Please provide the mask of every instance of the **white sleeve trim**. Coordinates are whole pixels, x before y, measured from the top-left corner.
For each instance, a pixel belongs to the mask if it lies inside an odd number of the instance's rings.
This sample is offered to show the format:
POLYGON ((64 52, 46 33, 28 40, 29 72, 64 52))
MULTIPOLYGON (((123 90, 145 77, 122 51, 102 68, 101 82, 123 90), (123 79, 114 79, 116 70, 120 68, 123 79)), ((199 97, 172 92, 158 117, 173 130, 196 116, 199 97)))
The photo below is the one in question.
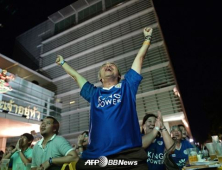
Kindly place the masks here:
POLYGON ((72 148, 66 152, 65 156, 67 156, 70 151, 74 150, 74 148, 72 148))

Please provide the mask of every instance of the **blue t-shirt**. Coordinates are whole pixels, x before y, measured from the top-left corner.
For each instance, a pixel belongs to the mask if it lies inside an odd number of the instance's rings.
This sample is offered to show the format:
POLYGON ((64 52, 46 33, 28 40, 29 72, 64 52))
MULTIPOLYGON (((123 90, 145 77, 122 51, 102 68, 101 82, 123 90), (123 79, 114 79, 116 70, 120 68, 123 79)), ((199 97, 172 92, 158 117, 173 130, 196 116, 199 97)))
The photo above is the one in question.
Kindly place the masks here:
POLYGON ((94 85, 89 83, 90 82, 85 83, 80 93, 82 97, 86 99, 90 104, 90 116, 89 139, 89 144, 86 151, 83 152, 82 157, 84 159, 95 159, 101 156, 107 156, 115 154, 126 149, 137 147, 141 147, 142 143, 139 124, 136 109, 136 94, 140 83, 143 77, 131 68, 127 73, 122 81, 108 90, 100 87, 94 87, 94 85))
POLYGON ((165 147, 164 143, 163 138, 156 138, 154 142, 149 145, 145 150, 147 152, 148 160, 147 158, 148 169, 151 170, 164 170, 166 169, 164 163, 163 165, 164 151, 165 147))
POLYGON ((186 140, 182 140, 181 142, 181 146, 180 150, 175 149, 174 153, 171 156, 176 164, 177 164, 180 169, 182 169, 185 165, 188 159, 188 154, 186 150, 186 149, 190 148, 194 148, 192 144, 188 141, 186 140))

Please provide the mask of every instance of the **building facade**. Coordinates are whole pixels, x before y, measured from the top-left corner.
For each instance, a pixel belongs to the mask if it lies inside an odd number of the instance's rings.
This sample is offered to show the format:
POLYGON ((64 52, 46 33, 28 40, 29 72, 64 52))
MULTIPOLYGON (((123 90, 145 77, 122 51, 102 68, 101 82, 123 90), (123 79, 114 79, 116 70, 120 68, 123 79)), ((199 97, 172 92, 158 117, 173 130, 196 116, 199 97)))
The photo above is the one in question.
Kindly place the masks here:
POLYGON ((18 37, 17 41, 29 51, 35 58, 39 60, 40 66, 39 71, 45 76, 52 80, 53 85, 50 84, 44 87, 56 93, 56 101, 61 104, 61 125, 60 134, 64 136, 72 142, 76 139, 77 135, 83 131, 89 129, 89 103, 80 96, 80 90, 72 78, 60 67, 55 64, 57 55, 62 55, 70 66, 74 68, 89 81, 96 86, 102 86, 97 77, 100 66, 107 61, 116 63, 119 67, 123 76, 131 67, 133 61, 144 40, 143 32, 143 28, 148 26, 153 28, 153 34, 152 43, 144 61, 141 75, 144 77, 137 92, 137 109, 139 121, 147 113, 154 113, 161 111, 167 129, 172 124, 180 122, 187 122, 185 111, 184 111, 181 98, 172 91, 176 86, 176 82, 171 65, 158 20, 155 13, 155 9, 150 0, 132 0, 128 1, 120 0, 80 0, 67 7, 51 15, 48 20, 23 34, 18 37))
MULTIPOLYGON (((61 110, 56 106, 54 101, 55 93, 51 91, 29 81, 24 79, 32 76, 32 70, 25 67, 1 54, 0 55, 0 72, 1 74, 3 69, 8 68, 7 76, 16 70, 22 72, 23 75, 28 74, 22 78, 18 75, 14 75, 14 80, 9 81, 9 86, 6 87, 10 91, 5 91, 4 80, 0 77, 0 124, 1 127, 0 132, 0 150, 4 150, 7 143, 12 143, 7 139, 22 135, 24 133, 31 133, 31 131, 39 132, 40 128, 39 127, 43 118, 50 115, 56 117, 60 120, 60 116, 61 110)), ((51 80, 43 76, 49 83, 51 80)), ((35 72, 36 76, 41 76, 41 75, 35 72)), ((13 140, 13 144, 16 144, 18 137, 15 142, 13 140)))

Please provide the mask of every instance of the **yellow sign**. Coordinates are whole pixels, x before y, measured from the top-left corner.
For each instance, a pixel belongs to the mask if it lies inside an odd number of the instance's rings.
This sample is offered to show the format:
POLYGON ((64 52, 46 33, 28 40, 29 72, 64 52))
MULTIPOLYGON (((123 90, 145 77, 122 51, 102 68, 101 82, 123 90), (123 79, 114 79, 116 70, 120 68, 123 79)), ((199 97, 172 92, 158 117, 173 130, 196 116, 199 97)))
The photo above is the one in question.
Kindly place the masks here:
POLYGON ((32 110, 30 107, 31 106, 25 107, 16 105, 13 100, 8 101, 10 102, 0 101, 0 109, 2 109, 10 112, 14 112, 15 114, 22 115, 26 115, 26 118, 29 119, 31 118, 34 119, 40 120, 40 115, 41 113, 37 110, 39 109, 35 107, 34 106, 32 110))

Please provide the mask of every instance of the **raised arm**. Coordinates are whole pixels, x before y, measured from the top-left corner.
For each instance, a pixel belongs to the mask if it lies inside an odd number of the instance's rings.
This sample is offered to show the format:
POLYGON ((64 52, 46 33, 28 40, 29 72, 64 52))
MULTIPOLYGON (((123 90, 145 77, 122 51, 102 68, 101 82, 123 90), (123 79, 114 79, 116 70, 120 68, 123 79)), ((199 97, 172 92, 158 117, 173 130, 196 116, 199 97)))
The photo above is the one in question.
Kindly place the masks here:
POLYGON ((78 84, 81 89, 85 83, 88 81, 82 76, 74 69, 67 64, 61 55, 58 55, 56 61, 56 63, 60 66, 74 79, 78 84))
POLYGON ((150 45, 151 38, 153 29, 151 28, 145 28, 143 31, 145 38, 144 42, 137 55, 136 58, 135 58, 131 68, 136 71, 136 72, 140 74, 141 72, 141 70, 143 62, 144 59, 148 49, 150 45))
POLYGON ((10 159, 13 154, 17 151, 20 151, 18 153, 21 159, 24 164, 30 163, 32 160, 32 158, 27 158, 21 150, 20 147, 21 149, 20 144, 21 146, 20 138, 17 142, 16 146, 13 150, 3 157, 5 159, 10 159))
POLYGON ((164 125, 161 113, 162 112, 158 111, 158 118, 157 118, 161 123, 160 127, 160 131, 162 135, 166 149, 168 149, 172 146, 174 142, 167 130, 164 125))

